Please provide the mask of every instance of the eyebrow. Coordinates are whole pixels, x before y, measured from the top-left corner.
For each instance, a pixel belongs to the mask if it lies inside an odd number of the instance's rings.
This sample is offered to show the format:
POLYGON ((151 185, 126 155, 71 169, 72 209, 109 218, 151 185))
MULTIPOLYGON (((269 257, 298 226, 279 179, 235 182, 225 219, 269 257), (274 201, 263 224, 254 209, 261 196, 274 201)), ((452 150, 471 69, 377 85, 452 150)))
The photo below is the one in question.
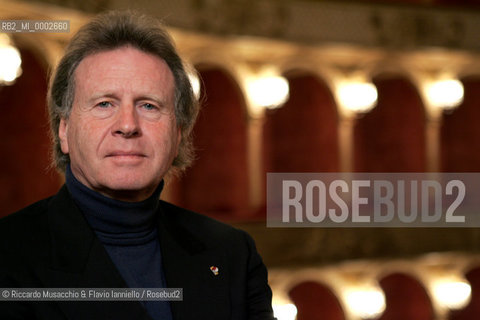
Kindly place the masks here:
POLYGON ((148 95, 141 95, 135 98, 134 97, 134 101, 145 100, 150 100, 155 102, 161 106, 167 106, 168 104, 166 99, 165 98, 163 99, 158 97, 154 95, 150 95, 146 94, 148 95))
POLYGON ((89 104, 94 102, 96 100, 103 98, 108 98, 112 99, 119 100, 117 96, 115 94, 106 92, 108 93, 101 93, 92 95, 91 97, 87 99, 87 103, 89 104))

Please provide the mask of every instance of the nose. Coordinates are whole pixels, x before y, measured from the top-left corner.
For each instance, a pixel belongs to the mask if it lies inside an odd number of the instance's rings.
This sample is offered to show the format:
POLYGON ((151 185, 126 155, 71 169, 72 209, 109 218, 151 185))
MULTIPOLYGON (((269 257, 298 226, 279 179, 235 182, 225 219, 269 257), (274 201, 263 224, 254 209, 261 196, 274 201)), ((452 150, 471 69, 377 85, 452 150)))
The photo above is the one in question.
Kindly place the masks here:
POLYGON ((113 135, 121 136, 127 138, 136 136, 140 135, 140 128, 137 114, 135 109, 133 105, 127 104, 122 106, 117 110, 116 120, 112 131, 113 135))

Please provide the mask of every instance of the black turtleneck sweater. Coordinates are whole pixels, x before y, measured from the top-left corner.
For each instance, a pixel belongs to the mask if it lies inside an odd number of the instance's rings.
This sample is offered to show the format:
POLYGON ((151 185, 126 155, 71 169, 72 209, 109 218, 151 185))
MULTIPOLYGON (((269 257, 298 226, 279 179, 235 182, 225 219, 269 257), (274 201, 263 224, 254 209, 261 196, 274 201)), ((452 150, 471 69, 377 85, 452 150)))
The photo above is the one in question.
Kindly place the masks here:
MULTIPOLYGON (((157 224, 159 197, 163 187, 163 181, 152 195, 146 200, 139 202, 125 202, 106 197, 90 189, 77 180, 71 170, 70 166, 66 168, 66 185, 74 200, 101 242, 126 283, 131 288, 162 288, 166 287, 163 271, 157 224)), ((170 306, 168 301, 141 301, 153 319, 172 320, 170 306)))

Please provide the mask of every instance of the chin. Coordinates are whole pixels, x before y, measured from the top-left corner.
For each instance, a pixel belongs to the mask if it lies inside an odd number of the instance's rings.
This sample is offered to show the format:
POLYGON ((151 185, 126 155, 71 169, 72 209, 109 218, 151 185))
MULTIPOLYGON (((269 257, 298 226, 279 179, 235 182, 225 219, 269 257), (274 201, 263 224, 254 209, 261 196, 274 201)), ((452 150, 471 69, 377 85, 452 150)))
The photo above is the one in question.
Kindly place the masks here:
POLYGON ((105 180, 104 186, 111 190, 126 191, 133 191, 131 192, 153 189, 160 183, 161 179, 158 179, 158 183, 156 179, 148 178, 144 175, 117 175, 119 176, 110 177, 105 180))
POLYGON ((127 180, 115 180, 105 184, 108 188, 112 190, 131 191, 142 190, 147 188, 153 184, 152 182, 148 183, 144 182, 141 180, 133 180, 135 181, 127 180))

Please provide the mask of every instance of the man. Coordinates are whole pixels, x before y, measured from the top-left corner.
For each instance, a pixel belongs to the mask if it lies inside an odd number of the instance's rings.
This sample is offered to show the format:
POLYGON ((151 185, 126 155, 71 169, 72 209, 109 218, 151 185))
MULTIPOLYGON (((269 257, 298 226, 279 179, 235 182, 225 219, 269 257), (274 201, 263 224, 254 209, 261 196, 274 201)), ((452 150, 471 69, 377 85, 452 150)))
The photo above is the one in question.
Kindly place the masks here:
POLYGON ((165 175, 172 170, 183 170, 192 160, 191 133, 198 109, 185 69, 168 35, 161 26, 146 17, 130 13, 108 13, 97 17, 74 36, 52 77, 48 100, 56 167, 65 172, 66 183, 58 193, 0 221, 0 288, 183 288, 183 301, 167 302, 158 301, 122 302, 60 302, 18 301, 0 302, 0 319, 272 319, 271 292, 267 282, 267 273, 250 237, 241 231, 159 200, 165 175))

